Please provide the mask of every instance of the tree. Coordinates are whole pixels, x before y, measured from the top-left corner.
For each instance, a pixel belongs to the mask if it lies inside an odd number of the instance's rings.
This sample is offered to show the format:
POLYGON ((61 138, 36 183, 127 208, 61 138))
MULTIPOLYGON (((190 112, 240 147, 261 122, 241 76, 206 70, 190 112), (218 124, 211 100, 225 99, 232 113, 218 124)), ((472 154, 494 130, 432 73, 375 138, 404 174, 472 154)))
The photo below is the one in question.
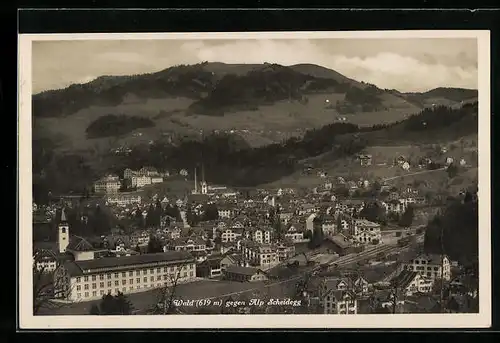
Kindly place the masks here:
POLYGON ((109 293, 103 296, 99 305, 93 305, 90 310, 90 315, 131 315, 134 308, 132 304, 126 296, 121 292, 117 292, 119 293, 113 296, 109 293))
POLYGON ((141 253, 141 250, 138 244, 136 245, 134 250, 139 253, 141 253))
POLYGON ((37 269, 37 264, 41 261, 41 257, 38 252, 35 256, 35 260, 33 268, 33 314, 36 315, 43 309, 50 310, 54 310, 64 306, 64 304, 52 301, 55 298, 65 297, 64 291, 55 287, 54 278, 54 273, 47 271, 45 265, 37 269))
POLYGON ((414 210, 413 206, 409 205, 401 217, 399 221, 399 226, 403 227, 407 227, 411 226, 412 223, 414 218, 414 210))
POLYGON ((210 221, 219 219, 219 215, 217 205, 214 203, 209 203, 211 204, 207 204, 204 211, 203 220, 206 221, 210 221))
POLYGON ((193 263, 193 261, 187 261, 178 267, 176 273, 168 276, 168 279, 164 286, 159 290, 158 297, 156 303, 152 307, 151 314, 160 314, 164 315, 178 313, 178 309, 176 308, 174 300, 178 300, 177 288, 183 272, 186 272, 189 265, 193 263))
POLYGON ((386 212, 384 208, 377 202, 372 202, 368 204, 360 211, 360 212, 359 216, 373 222, 384 222, 387 220, 386 216, 386 212))
POLYGON ((453 163, 452 163, 447 167, 446 171, 450 179, 456 177, 458 174, 459 170, 457 166, 453 163))
POLYGON ((147 250, 148 254, 163 252, 163 245, 159 238, 154 235, 151 235, 148 243, 147 250))

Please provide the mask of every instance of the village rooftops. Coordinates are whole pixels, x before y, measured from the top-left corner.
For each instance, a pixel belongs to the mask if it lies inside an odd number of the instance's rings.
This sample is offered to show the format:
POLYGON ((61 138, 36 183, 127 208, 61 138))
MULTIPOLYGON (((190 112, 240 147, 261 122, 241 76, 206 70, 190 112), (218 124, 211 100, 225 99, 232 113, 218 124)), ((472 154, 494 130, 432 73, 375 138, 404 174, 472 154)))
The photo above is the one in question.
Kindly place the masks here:
POLYGON ((347 241, 345 237, 340 235, 334 235, 332 236, 327 236, 327 239, 331 240, 334 243, 339 246, 339 247, 344 249, 349 247, 353 245, 348 241, 347 241))
POLYGON ((194 258, 189 252, 183 251, 167 251, 169 252, 150 254, 116 257, 100 258, 91 260, 79 261, 73 261, 63 264, 71 276, 78 276, 91 274, 101 272, 112 272, 126 270, 133 268, 142 268, 165 265, 169 265, 177 263, 194 263, 194 258))

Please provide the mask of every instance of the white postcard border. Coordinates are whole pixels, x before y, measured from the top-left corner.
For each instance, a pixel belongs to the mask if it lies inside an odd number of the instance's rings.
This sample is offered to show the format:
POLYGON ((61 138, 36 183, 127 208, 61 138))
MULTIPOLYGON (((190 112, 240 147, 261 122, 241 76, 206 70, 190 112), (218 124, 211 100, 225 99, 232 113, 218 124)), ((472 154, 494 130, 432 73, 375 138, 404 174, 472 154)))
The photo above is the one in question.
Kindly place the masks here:
POLYGON ((172 329, 177 328, 200 329, 231 328, 295 328, 315 328, 319 329, 336 328, 356 329, 361 328, 470 328, 490 327, 491 322, 491 239, 490 149, 490 32, 485 30, 405 30, 397 31, 292 32, 200 33, 104 33, 82 34, 19 34, 18 99, 19 103, 18 116, 18 153, 19 245, 19 287, 17 296, 19 300, 19 325, 21 329, 85 329, 118 328, 141 329, 153 328, 172 329), (391 314, 325 315, 180 315, 158 316, 57 316, 34 316, 32 312, 32 197, 31 120, 32 70, 31 51, 33 41, 48 40, 88 40, 181 39, 186 40, 217 39, 331 39, 334 38, 358 39, 374 38, 392 39, 433 38, 478 38, 478 77, 479 123, 478 143, 479 151, 479 170, 478 195, 480 200, 479 217, 479 275, 480 312, 476 314, 391 314))

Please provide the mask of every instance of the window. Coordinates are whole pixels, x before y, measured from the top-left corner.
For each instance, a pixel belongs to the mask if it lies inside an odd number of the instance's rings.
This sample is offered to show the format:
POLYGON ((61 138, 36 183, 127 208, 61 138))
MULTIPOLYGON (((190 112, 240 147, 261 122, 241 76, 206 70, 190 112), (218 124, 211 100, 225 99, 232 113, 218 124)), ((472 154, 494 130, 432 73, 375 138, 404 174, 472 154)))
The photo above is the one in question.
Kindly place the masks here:
POLYGON ((144 269, 143 271, 143 275, 147 275, 147 269, 144 269))
POLYGON ((93 297, 97 296, 97 291, 93 291, 92 294, 93 297))
POLYGON ((126 285, 126 281, 124 278, 122 281, 122 285, 126 285))
POLYGON ((167 280, 167 275, 163 275, 163 280, 167 280))
POLYGON ((100 290, 100 295, 103 296, 104 294, 104 290, 100 290))
POLYGON ((161 268, 157 268, 157 273, 161 273, 161 268))
POLYGON ((122 277, 126 277, 126 272, 122 272, 122 277))
POLYGON ((84 297, 89 297, 89 292, 85 292, 84 295, 84 297))
POLYGON ((76 288, 78 292, 79 291, 81 290, 81 286, 79 285, 78 284, 76 288))
POLYGON ((147 277, 144 277, 143 280, 144 283, 147 283, 147 277))
POLYGON ((150 279, 151 282, 154 282, 154 276, 151 276, 150 279))
POLYGON ((77 283, 80 283, 81 281, 81 277, 77 277, 76 280, 77 283))
POLYGON ((140 278, 136 278, 136 282, 139 283, 140 283, 140 278))
POLYGON ((157 281, 161 280, 161 275, 158 275, 157 277, 157 281))
POLYGON ((108 281, 107 283, 107 287, 111 287, 112 285, 111 281, 108 281))
POLYGON ((96 283, 93 283, 92 285, 92 289, 96 289, 97 287, 96 283))
POLYGON ((92 275, 92 281, 96 281, 96 275, 92 275))
POLYGON ((107 274, 107 279, 111 279, 112 275, 111 274, 107 274))
POLYGON ((100 282, 100 288, 104 288, 104 282, 100 282))
POLYGON ((115 280, 114 285, 116 286, 120 285, 119 284, 118 280, 115 280))
POLYGON ((126 287, 123 287, 122 290, 122 292, 126 292, 126 287))
POLYGON ((154 274, 154 270, 152 267, 150 270, 150 274, 154 274))
POLYGON ((133 275, 133 271, 129 271, 129 277, 132 277, 133 275))
POLYGON ((137 270, 136 272, 136 276, 140 276, 140 270, 137 270))
POLYGON ((119 277, 119 273, 114 273, 114 277, 117 278, 119 277))
POLYGON ((87 284, 85 284, 84 287, 85 290, 88 290, 89 289, 89 285, 87 284))
POLYGON ((168 272, 168 268, 166 267, 164 267, 163 270, 165 273, 168 272))
POLYGON ((89 280, 88 276, 85 276, 84 279, 85 283, 86 282, 89 280))
POLYGON ((193 277, 193 271, 190 271, 189 273, 190 277, 193 277))
POLYGON ((187 277, 187 272, 184 272, 183 275, 183 277, 187 277))

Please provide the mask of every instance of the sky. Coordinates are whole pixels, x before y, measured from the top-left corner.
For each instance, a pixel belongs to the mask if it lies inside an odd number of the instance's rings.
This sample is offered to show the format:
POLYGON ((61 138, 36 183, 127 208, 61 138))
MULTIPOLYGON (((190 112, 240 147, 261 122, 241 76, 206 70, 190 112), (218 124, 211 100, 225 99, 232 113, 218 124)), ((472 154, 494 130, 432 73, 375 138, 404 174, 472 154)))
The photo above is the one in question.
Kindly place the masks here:
POLYGON ((195 40, 116 40, 34 41, 32 48, 32 70, 33 94, 46 90, 64 88, 74 83, 85 83, 103 75, 127 75, 156 72, 178 64, 192 64, 206 61, 211 62, 238 63, 277 63, 283 65, 290 65, 302 63, 311 63, 332 69, 350 78, 374 84, 381 88, 396 89, 403 92, 418 92, 425 91, 438 87, 478 88, 478 59, 477 40, 473 38, 426 38, 390 39, 335 38, 333 39, 279 39, 269 40, 243 39, 223 40, 217 39, 195 40))

